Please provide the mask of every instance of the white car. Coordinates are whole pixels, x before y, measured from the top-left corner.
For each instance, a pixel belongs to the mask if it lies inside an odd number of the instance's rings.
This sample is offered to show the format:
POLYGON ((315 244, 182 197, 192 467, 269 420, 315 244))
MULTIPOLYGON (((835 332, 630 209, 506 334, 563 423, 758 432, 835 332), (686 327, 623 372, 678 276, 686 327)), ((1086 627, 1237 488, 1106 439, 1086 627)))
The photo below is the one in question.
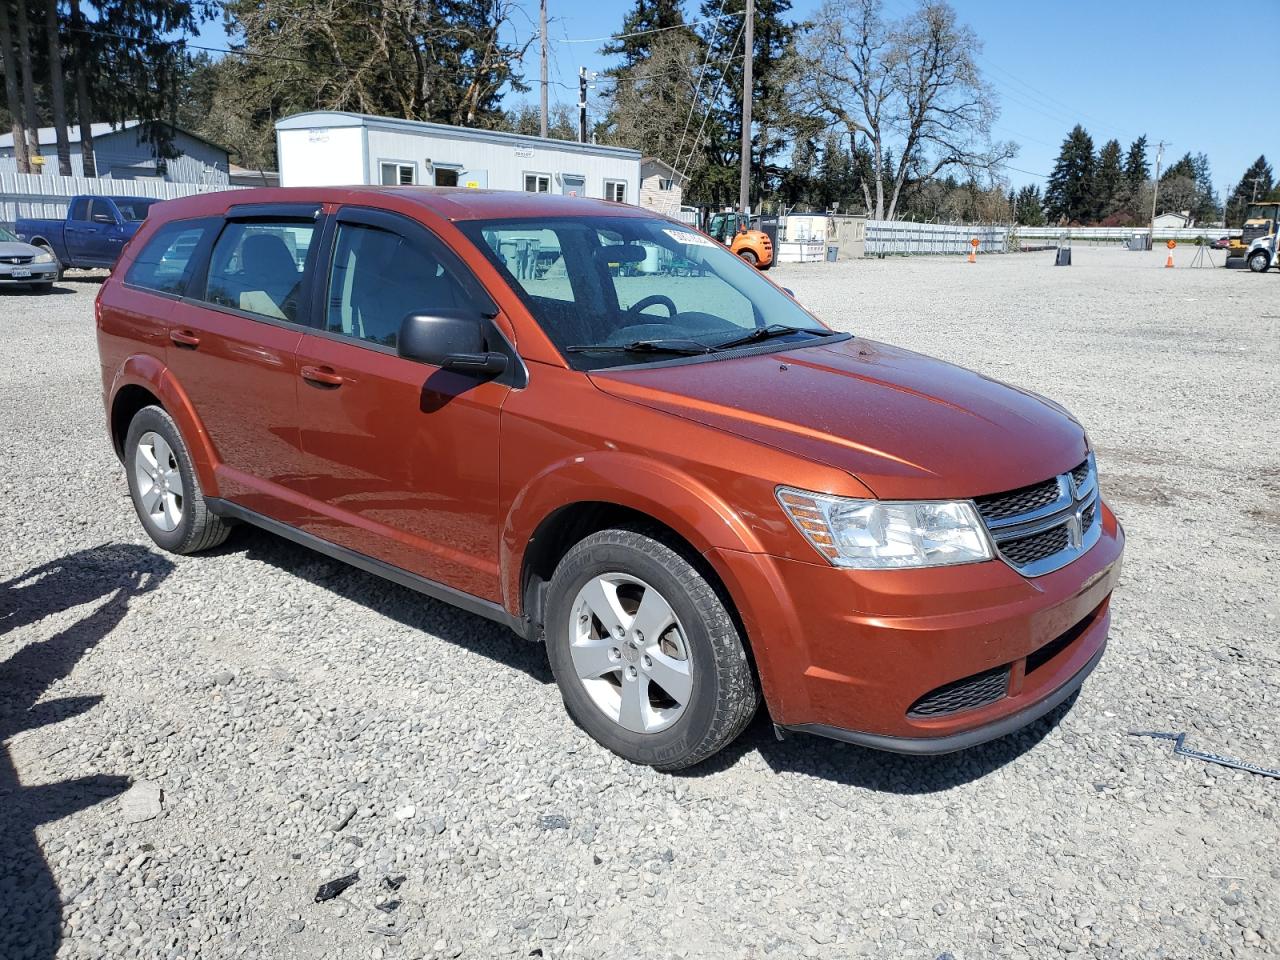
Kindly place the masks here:
POLYGON ((0 288, 17 284, 28 285, 42 292, 48 292, 59 277, 60 269, 55 255, 47 249, 20 241, 15 235, 0 226, 0 288))

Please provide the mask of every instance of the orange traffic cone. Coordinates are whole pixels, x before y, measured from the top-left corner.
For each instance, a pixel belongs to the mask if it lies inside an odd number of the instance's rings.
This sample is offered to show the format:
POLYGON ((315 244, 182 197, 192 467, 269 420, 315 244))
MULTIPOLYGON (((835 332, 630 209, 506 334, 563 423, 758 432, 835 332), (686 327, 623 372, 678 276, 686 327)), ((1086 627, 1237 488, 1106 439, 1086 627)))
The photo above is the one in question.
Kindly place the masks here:
POLYGON ((975 253, 972 249, 968 255, 968 263, 976 263, 976 257, 975 253))
POLYGON ((1174 263, 1171 251, 1167 258, 1165 266, 1167 268, 1174 268, 1174 263))

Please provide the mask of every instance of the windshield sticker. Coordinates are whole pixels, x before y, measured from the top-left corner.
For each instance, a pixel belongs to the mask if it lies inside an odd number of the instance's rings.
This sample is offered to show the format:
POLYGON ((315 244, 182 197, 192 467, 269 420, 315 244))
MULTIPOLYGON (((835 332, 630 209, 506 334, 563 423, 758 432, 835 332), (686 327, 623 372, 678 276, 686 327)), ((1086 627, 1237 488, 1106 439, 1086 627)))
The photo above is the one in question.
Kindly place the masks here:
POLYGON ((700 234, 692 232, 669 229, 664 229, 663 232, 676 242, 687 245, 714 247, 716 242, 700 234))

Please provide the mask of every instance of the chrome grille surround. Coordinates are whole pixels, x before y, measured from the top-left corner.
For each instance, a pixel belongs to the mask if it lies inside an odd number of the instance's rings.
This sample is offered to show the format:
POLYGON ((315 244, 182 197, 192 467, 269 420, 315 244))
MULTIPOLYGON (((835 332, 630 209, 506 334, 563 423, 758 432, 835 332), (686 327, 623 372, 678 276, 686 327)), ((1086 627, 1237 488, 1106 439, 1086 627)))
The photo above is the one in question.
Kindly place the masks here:
POLYGON ((1001 558, 1025 577, 1037 577, 1061 569, 1089 550, 1101 537, 1101 526, 1098 505, 1099 497, 1095 458, 1091 452, 1087 459, 1074 469, 1044 483, 1056 482, 1058 494, 1053 500, 1025 512, 1009 515, 998 507, 1010 494, 975 498, 975 505, 1001 558), (1032 545, 1048 541, 1065 543, 1062 548, 1046 555, 1032 545), (1037 557, 1026 562, 1028 555, 1037 557))

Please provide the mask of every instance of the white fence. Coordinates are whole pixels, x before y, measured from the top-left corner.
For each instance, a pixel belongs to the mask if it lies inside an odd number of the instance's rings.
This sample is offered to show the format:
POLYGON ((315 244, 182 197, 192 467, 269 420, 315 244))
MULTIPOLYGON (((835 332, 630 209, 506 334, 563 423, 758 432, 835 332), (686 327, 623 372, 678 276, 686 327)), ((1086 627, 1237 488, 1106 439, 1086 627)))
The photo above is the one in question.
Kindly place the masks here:
MULTIPOLYGON (((1021 226, 1016 228, 1017 239, 1021 245, 1029 241, 1045 241, 1046 245, 1059 245, 1065 242, 1127 244, 1133 236, 1147 237, 1151 232, 1149 227, 1077 227, 1021 226)), ((1193 241, 1197 239, 1215 240, 1223 236, 1239 236, 1242 230, 1219 227, 1163 228, 1157 227, 1154 234, 1155 241, 1193 241)))
POLYGON ((976 252, 983 254, 1008 252, 1010 227, 996 224, 976 225, 935 224, 906 221, 886 221, 868 220, 866 224, 865 256, 903 255, 966 254, 973 250, 972 240, 976 238, 980 242, 976 252))
POLYGON ((0 224, 12 224, 20 217, 45 218, 65 218, 72 197, 82 194, 149 197, 160 199, 174 199, 195 194, 242 188, 228 186, 141 180, 122 180, 107 178, 67 177, 0 172, 0 224))

